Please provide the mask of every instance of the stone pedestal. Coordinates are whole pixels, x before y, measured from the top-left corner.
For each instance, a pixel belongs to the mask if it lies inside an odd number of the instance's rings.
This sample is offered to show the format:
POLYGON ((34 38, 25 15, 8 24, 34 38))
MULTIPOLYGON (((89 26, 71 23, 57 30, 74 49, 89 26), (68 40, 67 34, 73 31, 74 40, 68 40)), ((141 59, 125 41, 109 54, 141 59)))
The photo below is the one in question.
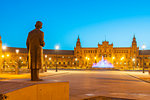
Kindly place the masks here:
POLYGON ((0 100, 69 100, 69 82, 65 82, 54 80, 50 80, 38 81, 22 80, 14 80, 10 81, 0 81, 0 100))

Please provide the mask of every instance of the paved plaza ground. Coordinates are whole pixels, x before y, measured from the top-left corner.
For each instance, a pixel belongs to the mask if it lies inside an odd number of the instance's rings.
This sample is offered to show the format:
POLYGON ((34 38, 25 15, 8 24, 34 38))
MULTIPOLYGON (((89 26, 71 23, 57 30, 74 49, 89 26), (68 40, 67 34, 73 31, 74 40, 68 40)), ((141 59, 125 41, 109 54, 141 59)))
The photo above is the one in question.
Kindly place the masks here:
MULTIPOLYGON (((141 100, 150 100, 150 83, 140 80, 139 77, 150 77, 147 71, 144 75, 142 72, 121 71, 110 71, 106 70, 100 71, 80 71, 78 70, 74 71, 68 70, 70 71, 64 70, 62 70, 56 73, 54 70, 51 70, 47 72, 42 74, 41 75, 42 79, 56 80, 69 81, 70 87, 70 100, 81 100, 85 98, 88 98, 98 96, 103 96, 114 97, 125 98, 141 100)), ((23 78, 29 78, 29 75, 26 75, 28 76, 23 78)), ((14 79, 15 79, 15 77, 11 78, 14 79)), ((18 77, 21 78, 21 77, 22 76, 18 77)), ((4 77, 0 77, 3 78, 4 78, 4 77)), ((7 77, 5 77, 6 78, 7 80, 7 77)))

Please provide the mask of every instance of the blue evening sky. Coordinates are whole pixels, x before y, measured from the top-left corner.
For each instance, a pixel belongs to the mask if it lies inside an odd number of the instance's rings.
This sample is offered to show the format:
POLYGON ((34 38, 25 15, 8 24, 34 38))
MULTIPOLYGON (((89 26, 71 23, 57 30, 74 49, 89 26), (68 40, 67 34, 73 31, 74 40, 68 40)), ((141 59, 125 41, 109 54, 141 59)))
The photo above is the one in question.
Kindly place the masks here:
POLYGON ((26 47, 26 39, 29 31, 34 29, 35 22, 39 20, 43 22, 43 26, 42 30, 45 34, 45 40, 46 44, 44 48, 47 49, 54 49, 55 44, 59 44, 62 50, 73 50, 76 43, 77 37, 79 35, 81 40, 82 46, 85 47, 97 47, 98 42, 100 43, 105 40, 105 36, 109 42, 114 44, 114 47, 127 47, 131 46, 132 38, 135 33, 138 45, 141 49, 142 44, 145 44, 147 48, 145 49, 150 49, 150 0, 0 0, 0 34, 2 38, 3 45, 6 45, 10 47, 26 47))

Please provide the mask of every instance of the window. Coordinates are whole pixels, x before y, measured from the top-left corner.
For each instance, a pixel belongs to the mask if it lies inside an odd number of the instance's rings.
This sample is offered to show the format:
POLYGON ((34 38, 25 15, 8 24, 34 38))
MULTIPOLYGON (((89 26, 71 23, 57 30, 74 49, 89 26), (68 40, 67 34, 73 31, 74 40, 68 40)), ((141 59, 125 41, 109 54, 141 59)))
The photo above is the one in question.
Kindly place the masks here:
POLYGON ((109 57, 111 57, 111 54, 109 54, 109 57))
POLYGON ((107 57, 106 53, 105 55, 104 53, 104 57, 107 57))
POLYGON ((70 62, 68 62, 68 65, 70 65, 70 62))

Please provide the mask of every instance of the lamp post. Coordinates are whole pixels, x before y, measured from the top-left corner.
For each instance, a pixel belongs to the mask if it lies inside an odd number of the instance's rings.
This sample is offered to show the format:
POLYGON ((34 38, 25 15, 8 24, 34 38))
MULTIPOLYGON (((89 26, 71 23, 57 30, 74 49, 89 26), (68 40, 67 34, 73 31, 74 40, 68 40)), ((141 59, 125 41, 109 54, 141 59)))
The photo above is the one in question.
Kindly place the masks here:
POLYGON ((135 58, 134 58, 132 59, 133 63, 134 67, 133 65, 133 71, 135 67, 135 58))
POLYGON ((51 66, 51 56, 49 59, 50 63, 49 61, 49 70, 51 66))
POLYGON ((75 58, 76 64, 76 69, 77 67, 77 60, 79 59, 75 58))
POLYGON ((143 43, 142 47, 143 51, 143 58, 142 56, 143 60, 142 58, 143 66, 143 74, 145 72, 144 67, 145 67, 144 64, 144 50, 146 47, 143 43))
POLYGON ((123 70, 125 70, 123 61, 124 59, 124 57, 121 58, 121 59, 123 66, 123 70))
POLYGON ((86 59, 88 60, 88 68, 89 66, 89 62, 90 58, 86 59))
POLYGON ((3 57, 1 58, 4 58, 3 64, 3 68, 1 69, 5 68, 5 61, 6 63, 5 58, 5 52, 7 48, 8 47, 4 45, 3 47, 2 45, 2 48, 4 52, 4 57, 2 54, 3 57))
MULTIPOLYGON (((19 65, 18 56, 19 50, 20 49, 16 49, 17 59, 17 66, 15 66, 15 73, 18 74, 19 70, 18 71, 19 65)), ((22 58, 20 57, 19 57, 20 60, 22 58)))
POLYGON ((57 68, 57 64, 58 60, 57 56, 57 52, 59 49, 59 45, 57 45, 55 46, 56 54, 56 73, 58 69, 57 68))
POLYGON ((115 57, 112 57, 112 65, 114 65, 114 61, 115 57))

